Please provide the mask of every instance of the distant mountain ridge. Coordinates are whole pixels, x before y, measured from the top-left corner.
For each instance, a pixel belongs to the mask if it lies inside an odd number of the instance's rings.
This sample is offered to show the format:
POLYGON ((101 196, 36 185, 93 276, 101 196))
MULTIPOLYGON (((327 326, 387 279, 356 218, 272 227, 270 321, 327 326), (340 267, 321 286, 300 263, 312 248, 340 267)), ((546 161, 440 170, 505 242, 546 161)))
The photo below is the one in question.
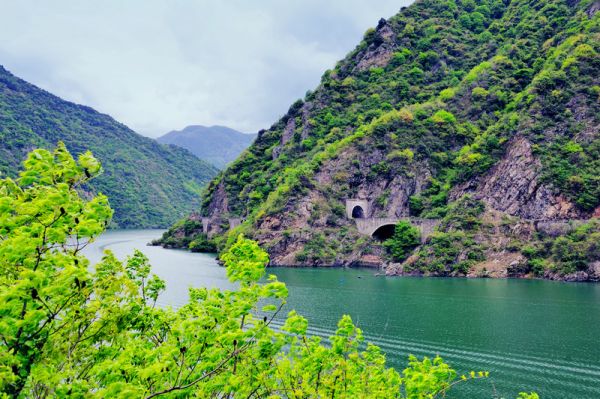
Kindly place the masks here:
POLYGON ((89 190, 106 194, 115 213, 113 219, 115 226, 126 228, 149 228, 164 227, 191 211, 197 202, 199 189, 218 173, 214 167, 198 159, 186 150, 162 145, 151 139, 138 134, 109 116, 98 112, 89 107, 68 102, 15 76, 0 66, 0 173, 11 176, 16 175, 27 153, 34 148, 53 148, 58 141, 63 141, 69 150, 75 155, 89 149, 102 163, 105 172, 91 183, 89 190))
POLYGON ((255 134, 246 134, 224 126, 214 126, 190 125, 179 131, 175 130, 168 133, 158 138, 157 141, 163 144, 170 144, 187 149, 199 158, 208 162, 221 169, 225 168, 228 164, 237 158, 241 152, 251 145, 257 135, 255 134))

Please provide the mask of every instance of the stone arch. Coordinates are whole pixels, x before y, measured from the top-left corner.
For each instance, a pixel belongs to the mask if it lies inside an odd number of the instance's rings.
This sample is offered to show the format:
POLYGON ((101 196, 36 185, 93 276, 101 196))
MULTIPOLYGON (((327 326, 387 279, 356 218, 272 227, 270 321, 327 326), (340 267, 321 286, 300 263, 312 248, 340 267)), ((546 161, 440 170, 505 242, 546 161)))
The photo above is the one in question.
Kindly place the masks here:
POLYGON ((365 210, 359 205, 355 205, 352 210, 352 215, 351 213, 352 218, 356 219, 357 218, 365 218, 365 210))
POLYGON ((374 238, 380 241, 383 241, 392 237, 395 231, 395 227, 397 225, 394 223, 387 223, 381 225, 375 229, 371 235, 374 238))

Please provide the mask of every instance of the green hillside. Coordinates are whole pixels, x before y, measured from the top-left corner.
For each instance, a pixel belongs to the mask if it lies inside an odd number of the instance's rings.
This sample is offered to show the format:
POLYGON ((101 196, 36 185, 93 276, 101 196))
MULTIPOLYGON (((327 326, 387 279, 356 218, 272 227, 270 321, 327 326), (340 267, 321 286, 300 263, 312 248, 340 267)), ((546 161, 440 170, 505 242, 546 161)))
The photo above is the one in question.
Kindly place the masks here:
POLYGON ((164 227, 187 214, 197 203, 198 192, 217 172, 215 168, 200 160, 185 150, 162 145, 151 139, 141 136, 117 121, 88 107, 65 101, 18 78, 0 66, 0 172, 9 175, 15 174, 28 151, 38 147, 51 148, 59 141, 63 141, 71 152, 79 153, 89 149, 103 163, 104 173, 92 182, 88 189, 94 192, 101 192, 107 195, 115 212, 113 225, 124 228, 139 227, 164 227))
MULTIPOLYGON (((257 239, 269 250, 273 263, 304 265, 351 265, 374 261, 388 264, 397 262, 377 239, 359 234, 354 222, 345 217, 344 201, 355 197, 369 202, 368 218, 418 217, 440 221, 436 231, 399 270, 443 274, 479 273, 484 263, 510 251, 525 274, 533 270, 522 245, 528 242, 543 242, 540 222, 583 220, 600 215, 600 22, 598 1, 524 0, 467 0, 457 1, 419 0, 365 33, 364 40, 331 70, 325 72, 318 88, 291 106, 287 114, 259 136, 246 153, 210 183, 202 205, 201 214, 215 221, 211 234, 222 247, 228 232, 217 221, 233 216, 247 219, 238 229, 257 239)), ((564 266, 548 248, 535 256, 547 263, 536 272, 550 278, 586 270, 598 256, 582 239, 583 260, 564 266)), ((200 230, 191 228, 187 223, 188 237, 194 238, 200 230)))

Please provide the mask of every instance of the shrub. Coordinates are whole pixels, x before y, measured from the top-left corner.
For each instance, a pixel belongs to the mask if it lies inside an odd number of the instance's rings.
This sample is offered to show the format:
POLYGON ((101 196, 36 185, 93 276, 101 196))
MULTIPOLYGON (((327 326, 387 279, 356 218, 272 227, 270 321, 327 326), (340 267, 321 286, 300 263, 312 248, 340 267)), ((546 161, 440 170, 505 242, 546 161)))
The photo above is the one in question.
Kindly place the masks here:
POLYGON ((393 236, 384 242, 384 245, 395 261, 400 262, 404 261, 413 249, 420 244, 420 234, 419 230, 408 222, 404 221, 400 221, 395 227, 393 236))
POLYGON ((538 258, 534 258, 528 262, 529 266, 530 267, 533 274, 539 277, 539 276, 543 276, 543 275, 545 271, 548 267, 547 263, 545 260, 538 258))
POLYGON ((394 67, 397 67, 405 63, 406 61, 406 57, 404 53, 400 52, 395 52, 392 57, 391 62, 390 60, 390 65, 394 67))
POLYGON ((443 110, 438 110, 431 118, 431 119, 434 123, 439 124, 452 124, 456 122, 456 120, 455 116, 451 113, 447 111, 443 110))
POLYGON ((216 245, 213 241, 209 240, 206 234, 200 234, 189 243, 189 249, 193 252, 212 253, 216 253, 217 249, 216 245))
POLYGON ((410 149, 406 149, 400 150, 396 150, 389 153, 386 158, 391 161, 397 161, 412 162, 412 161, 414 157, 414 152, 410 149))
POLYGON ((593 47, 587 44, 581 44, 575 48, 574 53, 573 51, 574 56, 578 57, 579 58, 589 58, 593 57, 597 54, 593 47))
POLYGON ((485 99, 488 96, 489 92, 484 88, 480 87, 476 87, 472 89, 471 93, 472 97, 476 100, 481 100, 485 99))
POLYGON ((412 113, 408 109, 404 108, 403 108, 398 111, 398 115, 401 120, 405 123, 412 123, 414 119, 414 117, 412 113))
POLYGON ((442 90, 439 95, 440 100, 445 101, 447 101, 451 99, 455 96, 455 89, 451 88, 447 88, 443 90, 442 90))
POLYGON ((424 75, 424 71, 421 69, 415 66, 410 70, 408 72, 409 77, 412 79, 417 80, 421 79, 424 75))
POLYGON ((428 68, 434 65, 439 61, 439 57, 438 53, 432 50, 428 50, 430 51, 423 52, 419 54, 418 58, 418 62, 420 62, 424 67, 428 68))
POLYGON ((409 206, 410 214, 414 216, 419 216, 423 210, 424 209, 423 198, 418 195, 414 195, 409 197, 409 206))

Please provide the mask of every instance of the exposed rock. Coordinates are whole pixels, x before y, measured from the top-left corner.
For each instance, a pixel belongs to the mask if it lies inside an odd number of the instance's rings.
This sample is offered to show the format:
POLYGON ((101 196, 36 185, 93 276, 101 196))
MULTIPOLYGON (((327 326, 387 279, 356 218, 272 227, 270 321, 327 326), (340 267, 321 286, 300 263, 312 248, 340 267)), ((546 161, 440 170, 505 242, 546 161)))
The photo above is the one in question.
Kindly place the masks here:
POLYGON ((215 216, 219 216, 228 212, 228 198, 223 181, 221 181, 218 185, 213 196, 212 197, 210 202, 206 209, 204 210, 204 214, 212 217, 215 216))
POLYGON ((401 169, 389 171, 389 176, 379 176, 375 179, 368 178, 372 167, 385 159, 386 154, 382 151, 374 150, 358 152, 354 147, 343 152, 335 159, 330 160, 326 168, 319 170, 315 176, 315 180, 322 185, 349 183, 351 190, 344 199, 353 198, 368 199, 371 203, 369 217, 387 217, 392 218, 409 216, 409 200, 410 196, 420 193, 428 183, 431 174, 428 164, 421 162, 415 162, 407 165, 403 165, 401 169), (386 197, 385 203, 377 200, 386 197))
POLYGON ((594 281, 600 281, 600 261, 594 261, 596 262, 592 262, 589 266, 589 275, 591 280, 594 281))
POLYGON ((311 111, 312 113, 314 107, 312 102, 306 102, 303 106, 301 110, 302 120, 302 129, 301 138, 302 140, 306 139, 310 135, 311 129, 309 121, 310 119, 311 111))
POLYGON ((279 157, 283 146, 290 141, 293 137, 296 126, 294 117, 290 117, 287 122, 286 126, 283 131, 281 137, 280 141, 280 145, 273 149, 272 154, 272 159, 274 160, 279 157))
POLYGON ((589 7, 586 13, 590 19, 591 18, 600 10, 600 1, 596 1, 589 7))
POLYGON ((581 213, 575 208, 574 204, 565 199, 562 195, 557 194, 549 187, 539 182, 540 162, 532 154, 530 141, 520 136, 511 142, 503 159, 499 162, 486 174, 473 181, 468 182, 452 190, 450 197, 454 200, 467 193, 472 193, 474 198, 483 200, 492 209, 503 211, 511 215, 527 219, 560 219, 582 217, 581 213))
POLYGON ((552 280, 564 281, 577 282, 596 282, 600 281, 600 261, 596 261, 589 264, 587 270, 579 270, 573 273, 570 273, 565 275, 551 270, 547 270, 544 274, 544 278, 552 280))
POLYGON ((560 274, 549 271, 547 271, 544 276, 545 278, 553 280, 567 281, 572 282, 580 282, 589 281, 589 274, 585 271, 577 271, 577 272, 565 275, 560 274))
POLYGON ((282 146, 289 142, 293 136, 296 125, 295 122, 295 118, 291 117, 290 117, 282 134, 280 142, 282 146))
POLYGON ((381 18, 375 31, 375 38, 373 42, 358 58, 359 60, 355 68, 356 70, 361 71, 366 70, 372 67, 381 67, 387 65, 392 56, 395 49, 395 45, 393 39, 395 35, 393 29, 387 21, 381 18))
POLYGON ((420 273, 413 271, 406 273, 405 268, 412 265, 417 261, 418 257, 415 255, 410 255, 404 262, 400 263, 390 263, 385 266, 385 274, 389 276, 398 276, 407 274, 412 275, 417 275, 420 273))
POLYGON ((486 260, 475 265, 469 272, 467 276, 470 277, 481 277, 504 278, 508 277, 510 275, 514 276, 518 273, 517 270, 522 270, 527 260, 519 253, 504 251, 499 252, 491 251, 486 254, 486 260))
POLYGON ((194 221, 201 221, 202 219, 202 217, 200 213, 196 212, 193 212, 189 215, 188 219, 194 221))
POLYGON ((359 260, 356 262, 355 266, 357 266, 379 268, 385 263, 383 259, 379 256, 371 254, 368 254, 361 256, 359 260))
POLYGON ((535 230, 538 232, 544 233, 544 235, 552 237, 556 237, 570 233, 578 227, 587 222, 587 220, 568 220, 566 221, 541 221, 535 222, 535 230))

